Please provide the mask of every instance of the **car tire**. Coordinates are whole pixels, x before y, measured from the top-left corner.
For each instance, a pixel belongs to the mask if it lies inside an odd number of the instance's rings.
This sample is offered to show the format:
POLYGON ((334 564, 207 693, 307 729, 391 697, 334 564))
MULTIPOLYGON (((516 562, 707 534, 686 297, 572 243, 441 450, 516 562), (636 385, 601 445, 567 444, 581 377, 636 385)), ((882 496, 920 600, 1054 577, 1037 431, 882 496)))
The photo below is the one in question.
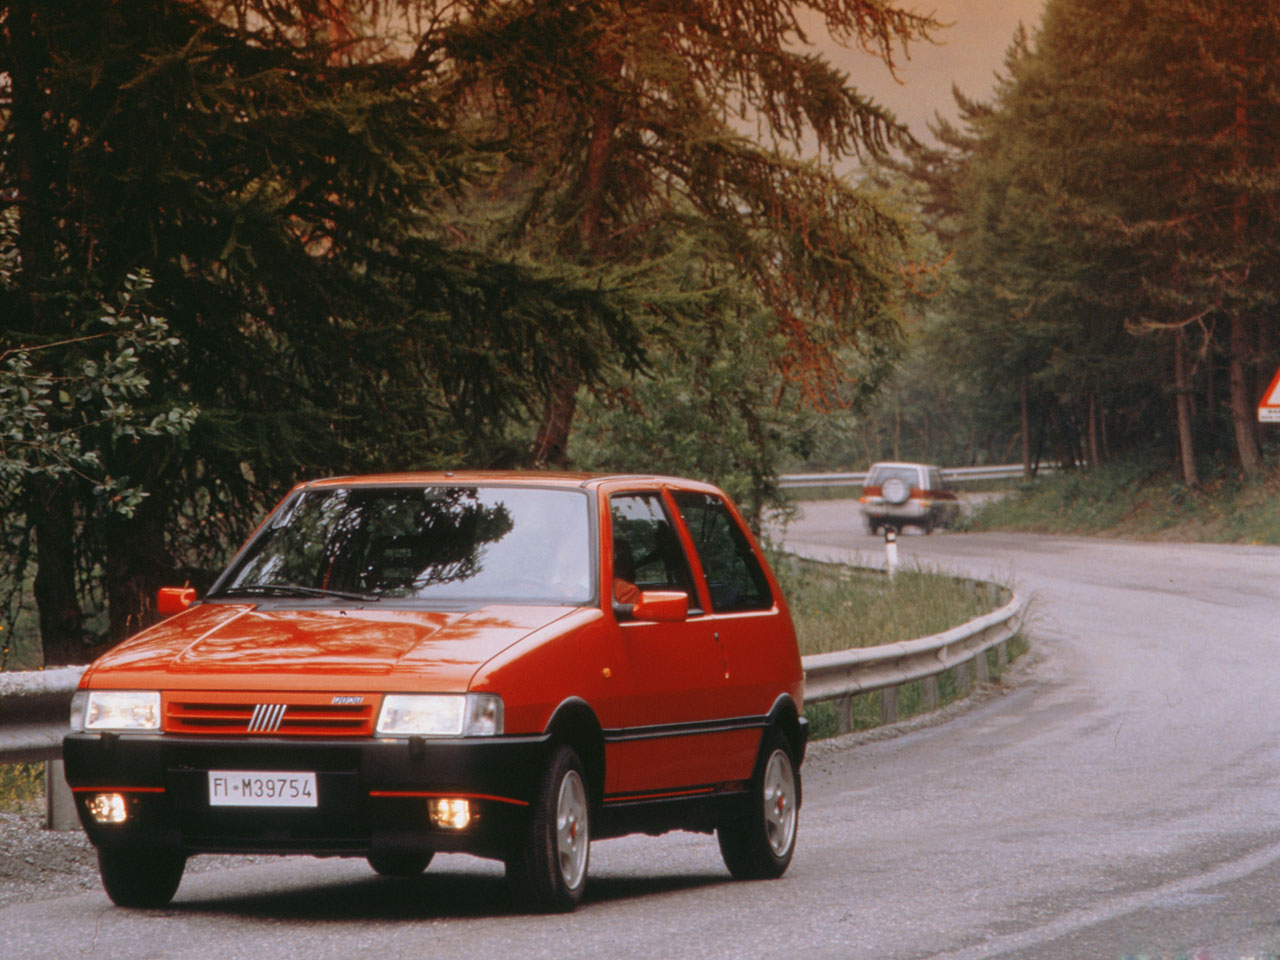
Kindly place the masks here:
POLYGON ((589 794, 581 762, 572 748, 563 745, 556 748, 540 783, 524 834, 506 862, 507 881, 515 903, 538 912, 569 912, 582 901, 589 862, 590 834, 589 794))
POLYGON ((162 908, 171 901, 179 886, 185 869, 186 857, 177 851, 162 849, 122 849, 99 849, 98 854, 100 878, 107 895, 117 906, 131 908, 162 908))
POLYGON ((751 808, 746 816, 719 826, 716 830, 722 857, 731 874, 737 879, 774 879, 785 873, 793 857, 798 829, 798 811, 800 799, 800 778, 795 766, 790 745, 780 733, 774 732, 766 741, 758 774, 753 780, 751 808))
POLYGON ((368 855, 367 861, 372 869, 381 876, 407 878, 420 875, 426 870, 433 857, 433 852, 383 851, 368 855))

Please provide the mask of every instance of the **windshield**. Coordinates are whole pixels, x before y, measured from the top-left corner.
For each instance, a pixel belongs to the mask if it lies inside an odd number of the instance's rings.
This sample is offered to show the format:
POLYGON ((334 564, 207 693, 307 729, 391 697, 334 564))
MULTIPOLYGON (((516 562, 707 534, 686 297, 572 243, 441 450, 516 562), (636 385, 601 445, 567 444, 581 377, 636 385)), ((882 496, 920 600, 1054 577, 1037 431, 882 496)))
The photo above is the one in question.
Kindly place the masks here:
POLYGON ((585 603, 593 597, 588 498, 578 491, 499 487, 418 487, 331 488, 305 491, 284 505, 226 576, 213 596, 392 598, 471 604, 480 601, 585 603))

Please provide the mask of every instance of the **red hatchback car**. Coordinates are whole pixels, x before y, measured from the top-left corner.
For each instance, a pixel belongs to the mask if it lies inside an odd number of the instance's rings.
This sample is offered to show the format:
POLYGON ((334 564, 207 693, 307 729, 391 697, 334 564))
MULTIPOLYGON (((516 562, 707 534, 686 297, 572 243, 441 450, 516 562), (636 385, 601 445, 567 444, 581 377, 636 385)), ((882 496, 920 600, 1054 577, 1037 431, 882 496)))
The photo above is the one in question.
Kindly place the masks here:
POLYGON ((330 479, 301 484, 278 506, 200 601, 188 590, 161 590, 161 611, 173 615, 108 652, 84 672, 63 749, 67 774, 111 900, 126 907, 169 903, 193 853, 242 852, 364 857, 382 875, 416 875, 439 850, 503 859, 516 901, 538 910, 570 910, 582 899, 592 839, 679 829, 717 833, 723 860, 736 878, 780 877, 794 854, 806 737, 802 669, 788 607, 767 564, 731 501, 711 485, 667 477, 443 472, 330 479))

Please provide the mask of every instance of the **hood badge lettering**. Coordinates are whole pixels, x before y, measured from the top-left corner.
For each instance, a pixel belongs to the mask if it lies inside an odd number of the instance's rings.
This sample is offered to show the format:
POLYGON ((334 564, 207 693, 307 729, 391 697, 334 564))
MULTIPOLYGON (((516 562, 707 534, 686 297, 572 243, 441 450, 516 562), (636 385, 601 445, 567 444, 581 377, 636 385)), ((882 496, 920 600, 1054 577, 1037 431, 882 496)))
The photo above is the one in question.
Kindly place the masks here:
POLYGON ((334 696, 332 699, 332 705, 359 705, 363 703, 364 696, 334 696))

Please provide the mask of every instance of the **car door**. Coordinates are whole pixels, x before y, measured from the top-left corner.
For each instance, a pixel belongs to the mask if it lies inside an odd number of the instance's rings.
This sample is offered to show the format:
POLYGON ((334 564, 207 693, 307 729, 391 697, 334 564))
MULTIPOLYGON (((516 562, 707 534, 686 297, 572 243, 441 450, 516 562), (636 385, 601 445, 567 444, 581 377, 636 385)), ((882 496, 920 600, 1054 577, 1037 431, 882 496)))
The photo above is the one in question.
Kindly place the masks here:
POLYGON ((765 571, 750 537, 737 515, 720 496, 700 491, 673 490, 672 498, 687 530, 708 590, 708 609, 702 621, 709 626, 726 662, 727 683, 719 698, 725 715, 740 723, 761 722, 777 698, 801 669, 795 645, 794 630, 781 593, 765 571))
POLYGON ((695 793, 736 773, 724 763, 723 699, 726 667, 723 653, 706 618, 690 564, 667 503, 659 489, 615 491, 607 498, 612 565, 610 590, 621 646, 621 663, 614 679, 623 693, 601 715, 606 744, 606 801, 641 798, 655 794, 695 793), (684 591, 690 598, 688 617, 681 622, 647 622, 631 617, 627 611, 642 590, 684 591))

